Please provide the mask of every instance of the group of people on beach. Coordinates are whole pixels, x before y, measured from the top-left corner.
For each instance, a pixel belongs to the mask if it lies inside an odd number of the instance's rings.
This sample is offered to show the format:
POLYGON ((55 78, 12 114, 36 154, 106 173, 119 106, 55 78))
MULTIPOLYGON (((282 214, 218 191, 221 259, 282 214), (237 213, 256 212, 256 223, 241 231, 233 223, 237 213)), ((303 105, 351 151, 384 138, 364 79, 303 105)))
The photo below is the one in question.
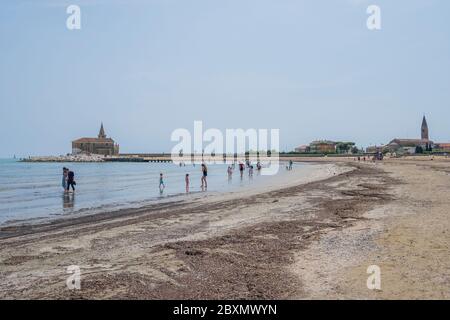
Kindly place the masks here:
MULTIPOLYGON (((248 174, 250 178, 253 177, 254 169, 254 167, 248 159, 245 164, 243 162, 239 162, 238 166, 240 174, 242 180, 244 173, 246 167, 248 170, 248 174)), ((230 181, 235 168, 235 163, 231 164, 233 165, 228 166, 227 171, 228 176, 230 181)), ((262 168, 262 164, 258 161, 256 165, 257 170, 259 173, 262 168)))
POLYGON ((72 192, 75 192, 75 187, 76 183, 74 178, 75 176, 74 172, 65 167, 63 169, 62 182, 62 186, 64 190, 64 192, 69 192, 70 188, 72 188, 72 192))
POLYGON ((384 158, 382 153, 378 153, 372 156, 374 157, 370 158, 368 155, 366 159, 366 156, 365 155, 362 159, 361 156, 356 157, 354 160, 359 162, 364 161, 362 162, 371 161, 375 163, 378 159, 378 161, 382 161, 383 159, 384 158))
MULTIPOLYGON (((62 185, 64 192, 70 192, 70 188, 72 188, 72 192, 75 192, 75 187, 76 183, 74 178, 75 176, 74 172, 65 167, 63 168, 62 185)), ((239 162, 238 166, 240 174, 241 180, 244 174, 245 168, 248 168, 248 173, 249 177, 253 177, 254 167, 248 159, 245 164, 243 162, 239 162)), ((203 163, 201 166, 201 187, 202 191, 206 190, 208 186, 207 180, 208 170, 207 166, 203 163)), ((166 186, 164 182, 164 177, 163 173, 160 173, 159 182, 159 188, 160 194, 162 194, 166 186)), ((186 193, 190 193, 190 177, 189 173, 186 173, 185 178, 185 183, 186 193)), ((235 168, 236 162, 232 162, 234 163, 227 168, 228 177, 230 181, 233 174, 235 168)), ((258 161, 256 165, 257 172, 261 171, 262 167, 261 163, 258 161)), ((292 170, 292 161, 289 161, 289 165, 287 168, 288 170, 292 170)))
MULTIPOLYGON (((243 178, 244 172, 247 167, 248 171, 249 178, 253 177, 254 167, 248 159, 245 163, 239 162, 238 166, 240 174, 241 179, 243 178)), ((201 180, 201 185, 200 187, 202 191, 206 190, 208 186, 207 179, 208 173, 208 169, 204 162, 201 166, 201 173, 202 171, 201 180)), ((163 173, 160 173, 159 184, 159 188, 160 194, 162 194, 166 186, 164 181, 164 177, 163 173)), ((231 180, 234 171, 236 166, 236 162, 233 162, 233 164, 227 167, 227 171, 228 179, 231 180)), ((185 185, 186 193, 190 193, 190 177, 189 173, 186 173, 185 178, 185 185)), ((260 172, 262 168, 262 164, 258 161, 256 165, 256 169, 260 172)), ((186 165, 180 165, 180 167, 186 165)), ((292 168, 292 163, 290 165, 292 168)))
MULTIPOLYGON (((201 180, 201 188, 203 191, 207 189, 207 178, 208 170, 206 165, 202 163, 201 168, 202 173, 201 180)), ((160 193, 161 194, 162 194, 165 188, 164 178, 163 177, 163 173, 160 173, 159 187, 160 193)), ((185 178, 185 183, 186 193, 190 193, 190 177, 189 173, 186 173, 185 178)))

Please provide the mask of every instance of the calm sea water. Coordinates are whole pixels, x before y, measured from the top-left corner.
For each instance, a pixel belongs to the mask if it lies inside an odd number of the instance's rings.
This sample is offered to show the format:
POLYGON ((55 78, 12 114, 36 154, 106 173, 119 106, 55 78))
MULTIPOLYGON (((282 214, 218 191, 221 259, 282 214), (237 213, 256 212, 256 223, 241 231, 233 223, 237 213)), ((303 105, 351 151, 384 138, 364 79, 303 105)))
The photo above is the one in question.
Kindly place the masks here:
MULTIPOLYGON (((185 194, 185 174, 189 172, 191 181, 191 192, 201 192, 200 184, 201 173, 200 166, 187 165, 182 167, 168 163, 26 163, 13 160, 0 160, 0 224, 11 221, 55 217, 66 215, 101 212, 149 204, 174 196, 185 194), (64 194, 61 186, 62 170, 64 166, 75 172, 76 188, 75 194, 64 194), (161 196, 159 189, 159 172, 164 173, 164 180, 166 187, 161 196)), ((271 176, 258 176, 256 169, 251 180, 246 173, 241 181, 239 171, 235 170, 233 178, 229 181, 226 171, 228 165, 208 165, 208 189, 206 193, 219 192, 248 187, 256 183, 268 182, 271 176)), ((286 170, 280 170, 280 175, 286 170)))

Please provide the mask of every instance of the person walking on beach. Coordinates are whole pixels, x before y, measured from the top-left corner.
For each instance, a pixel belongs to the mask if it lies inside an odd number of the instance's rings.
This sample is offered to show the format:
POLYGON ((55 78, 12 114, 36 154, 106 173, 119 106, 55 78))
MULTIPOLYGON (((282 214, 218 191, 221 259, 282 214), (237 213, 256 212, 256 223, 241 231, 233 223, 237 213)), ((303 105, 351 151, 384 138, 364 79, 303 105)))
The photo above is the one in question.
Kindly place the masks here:
POLYGON ((293 161, 291 160, 289 160, 289 170, 292 170, 293 165, 293 161))
POLYGON ((63 167, 62 183, 62 187, 65 192, 67 189, 68 170, 66 167, 63 167))
POLYGON ((66 189, 68 193, 71 186, 72 187, 72 191, 75 192, 75 187, 76 183, 74 179, 74 172, 68 169, 67 170, 67 182, 66 189))
POLYGON ((239 163, 240 177, 243 178, 244 166, 245 165, 241 162, 239 163))
POLYGON ((165 186, 163 179, 163 173, 160 173, 159 186, 160 193, 162 194, 164 190, 165 186))
POLYGON ((233 171, 232 166, 228 166, 227 170, 228 180, 229 184, 231 182, 232 178, 233 171))
POLYGON ((190 183, 189 178, 189 174, 186 174, 185 177, 186 193, 189 193, 189 185, 190 183))
POLYGON ((202 190, 204 188, 207 188, 207 168, 205 164, 202 164, 201 167, 202 171, 201 186, 202 190))

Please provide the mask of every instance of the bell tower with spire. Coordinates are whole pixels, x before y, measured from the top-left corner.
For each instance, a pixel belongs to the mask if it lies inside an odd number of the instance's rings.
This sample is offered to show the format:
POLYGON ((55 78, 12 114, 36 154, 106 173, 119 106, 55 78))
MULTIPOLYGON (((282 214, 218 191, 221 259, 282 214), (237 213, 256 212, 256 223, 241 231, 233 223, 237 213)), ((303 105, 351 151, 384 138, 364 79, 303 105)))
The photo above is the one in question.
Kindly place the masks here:
POLYGON ((103 123, 101 123, 101 126, 98 136, 99 139, 106 139, 106 135, 104 130, 103 123))
POLYGON ((424 114, 421 129, 421 139, 424 140, 429 140, 429 131, 427 121, 425 116, 424 114))

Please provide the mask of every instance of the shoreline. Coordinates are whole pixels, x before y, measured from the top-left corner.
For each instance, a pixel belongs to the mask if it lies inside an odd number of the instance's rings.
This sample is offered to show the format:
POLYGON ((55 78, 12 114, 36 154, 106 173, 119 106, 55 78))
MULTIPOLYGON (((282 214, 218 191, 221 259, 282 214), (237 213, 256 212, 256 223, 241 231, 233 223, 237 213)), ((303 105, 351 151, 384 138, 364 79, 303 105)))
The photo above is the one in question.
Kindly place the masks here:
MULTIPOLYGON (((38 226, 64 222, 63 225, 70 224, 70 220, 74 219, 74 221, 82 220, 87 217, 91 221, 96 220, 94 215, 99 215, 99 219, 130 214, 135 211, 140 212, 164 205, 165 206, 171 203, 187 203, 200 200, 211 201, 230 199, 262 193, 276 189, 309 182, 315 180, 324 179, 333 174, 339 173, 339 171, 333 168, 333 165, 320 163, 306 163, 292 171, 286 172, 282 161, 279 168, 281 172, 262 181, 257 181, 258 177, 255 175, 255 183, 248 181, 243 186, 236 186, 228 190, 191 191, 189 194, 182 192, 170 194, 166 194, 162 196, 149 197, 148 199, 122 205, 118 208, 111 208, 112 205, 104 205, 96 207, 91 207, 81 208, 72 213, 36 216, 30 218, 6 220, 0 223, 0 231, 11 230, 15 228, 20 229, 21 226, 27 227, 30 225, 38 226)), ((0 238, 8 237, 7 232, 0 232, 0 238)), ((244 172, 245 177, 247 180, 247 172, 244 172)), ((240 178, 235 176, 236 179, 240 178)))
MULTIPOLYGON (((208 198, 192 203, 174 203, 156 208, 124 213, 120 216, 84 220, 77 224, 56 225, 22 231, 7 239, 0 239, 1 289, 0 298, 109 299, 318 299, 350 298, 365 299, 391 298, 396 296, 392 292, 405 286, 405 269, 409 258, 396 248, 397 242, 388 239, 401 230, 409 236, 432 237, 419 229, 424 227, 420 211, 410 214, 418 203, 404 200, 405 190, 416 191, 415 197, 420 200, 421 192, 417 192, 417 172, 422 166, 431 179, 440 179, 439 188, 450 188, 449 176, 450 162, 414 162, 406 164, 396 161, 388 161, 381 164, 357 163, 347 160, 327 161, 337 167, 355 169, 301 185, 295 184, 258 194, 249 194, 236 198, 208 198), (398 261, 397 269, 382 264, 383 275, 391 281, 386 291, 374 292, 366 288, 366 266, 377 256, 383 256, 382 261, 398 261), (66 273, 65 267, 73 264, 79 265, 82 271, 82 290, 70 291, 65 287, 66 273), (405 219, 410 219, 408 228, 404 228, 405 219)), ((431 273, 428 267, 427 244, 420 242, 423 246, 417 249, 424 257, 415 277, 427 279, 435 274, 437 279, 430 282, 422 281, 420 289, 413 285, 411 296, 426 299, 429 290, 448 288, 449 280, 445 275, 450 263, 446 251, 439 249, 439 255, 443 260, 431 273)), ((450 205, 446 202, 440 204, 438 212, 434 213, 434 205, 428 203, 427 210, 441 219, 427 220, 427 229, 439 225, 442 232, 432 238, 432 246, 448 244, 448 219, 441 221, 450 205)), ((432 185, 428 185, 431 193, 436 192, 432 185)), ((442 293, 444 298, 449 298, 448 293, 442 293)))
MULTIPOLYGON (((326 179, 336 174, 342 174, 345 170, 341 170, 332 164, 314 163, 308 163, 306 167, 297 168, 290 172, 284 172, 277 176, 270 177, 270 181, 265 181, 255 185, 246 185, 240 188, 223 191, 197 191, 187 194, 183 193, 167 195, 163 198, 139 202, 132 206, 113 210, 102 210, 92 213, 81 213, 55 216, 51 217, 38 217, 26 219, 10 220, 3 222, 0 226, 0 239, 4 239, 31 233, 37 230, 48 230, 75 225, 119 218, 136 216, 142 213, 157 212, 162 209, 176 207, 185 205, 187 206, 199 203, 211 203, 219 201, 232 200, 266 193, 275 190, 287 188, 293 186, 326 179)), ((83 211, 92 211, 92 209, 84 209, 83 211)), ((282 165, 279 170, 284 170, 282 165)))

